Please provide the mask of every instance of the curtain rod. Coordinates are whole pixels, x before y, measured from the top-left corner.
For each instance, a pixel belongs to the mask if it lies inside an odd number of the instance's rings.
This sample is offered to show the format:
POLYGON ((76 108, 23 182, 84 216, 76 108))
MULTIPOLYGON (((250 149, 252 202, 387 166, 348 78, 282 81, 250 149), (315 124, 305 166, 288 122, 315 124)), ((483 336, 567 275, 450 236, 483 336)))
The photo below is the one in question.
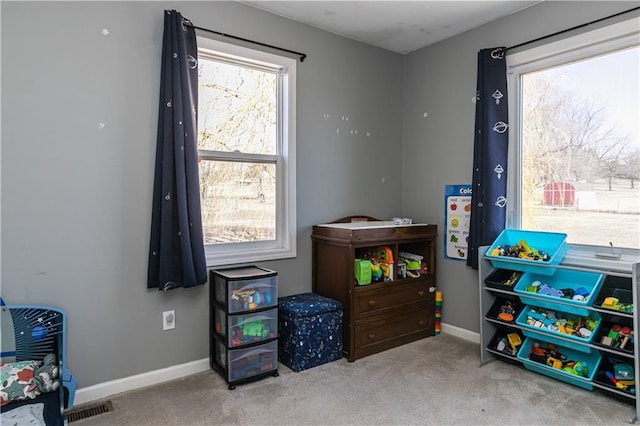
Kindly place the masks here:
POLYGON ((248 39, 216 31, 196 26, 190 23, 185 23, 186 26, 189 26, 195 29, 219 35, 224 37, 231 38, 242 41, 258 45, 265 47, 274 49, 290 53, 300 56, 300 62, 303 62, 307 55, 303 53, 287 49, 248 39))
POLYGON ((563 30, 544 36, 525 42, 512 46, 505 48, 504 51, 505 52, 509 50, 524 46, 530 44, 549 38, 581 28, 609 19, 628 13, 635 11, 640 9, 640 7, 637 7, 624 11, 602 18, 583 24, 579 25, 563 30))

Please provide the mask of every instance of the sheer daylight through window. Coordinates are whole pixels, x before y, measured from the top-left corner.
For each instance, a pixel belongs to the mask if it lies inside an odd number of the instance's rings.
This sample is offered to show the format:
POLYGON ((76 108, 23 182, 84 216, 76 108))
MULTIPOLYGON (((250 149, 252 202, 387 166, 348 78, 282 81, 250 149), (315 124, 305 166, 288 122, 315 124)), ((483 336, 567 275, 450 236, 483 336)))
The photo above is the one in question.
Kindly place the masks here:
POLYGON ((275 240, 276 217, 275 212, 276 190, 276 101, 276 77, 274 73, 204 59, 199 61, 199 119, 199 149, 226 153, 238 157, 200 162, 201 195, 205 244, 275 240), (244 157, 239 154, 257 154, 266 158, 259 160, 254 157, 244 157))
POLYGON ((603 52, 568 62, 564 60, 516 73, 519 81, 517 130, 520 144, 518 148, 520 227, 524 229, 568 233, 567 242, 600 246, 612 244, 617 247, 640 248, 640 123, 639 49, 637 45, 603 52))
POLYGON ((234 263, 238 261, 257 260, 284 257, 291 252, 290 208, 292 199, 290 179, 293 137, 288 126, 290 119, 286 114, 290 107, 290 74, 284 66, 199 48, 199 61, 198 140, 201 202, 204 240, 208 259, 217 256, 221 260, 208 263, 234 263))

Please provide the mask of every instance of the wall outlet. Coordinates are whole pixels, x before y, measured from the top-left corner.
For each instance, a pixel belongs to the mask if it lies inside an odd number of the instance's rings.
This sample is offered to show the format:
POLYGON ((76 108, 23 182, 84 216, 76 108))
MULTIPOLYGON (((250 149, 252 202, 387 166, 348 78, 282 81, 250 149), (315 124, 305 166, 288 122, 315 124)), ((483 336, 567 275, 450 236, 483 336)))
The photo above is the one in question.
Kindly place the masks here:
POLYGON ((175 329, 176 322, 175 317, 175 310, 171 310, 169 311, 164 311, 163 314, 163 331, 166 330, 175 329))

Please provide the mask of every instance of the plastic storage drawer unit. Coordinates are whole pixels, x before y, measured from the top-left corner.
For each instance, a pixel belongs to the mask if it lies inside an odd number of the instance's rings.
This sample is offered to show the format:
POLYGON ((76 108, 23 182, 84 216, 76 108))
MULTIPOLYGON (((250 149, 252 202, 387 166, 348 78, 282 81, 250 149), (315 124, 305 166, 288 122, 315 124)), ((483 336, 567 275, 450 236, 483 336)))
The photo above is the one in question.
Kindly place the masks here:
POLYGON ((343 311, 342 304, 335 300, 312 293, 306 293, 279 298, 279 343, 280 361, 296 372, 341 359, 343 355, 343 332, 342 323, 343 311))

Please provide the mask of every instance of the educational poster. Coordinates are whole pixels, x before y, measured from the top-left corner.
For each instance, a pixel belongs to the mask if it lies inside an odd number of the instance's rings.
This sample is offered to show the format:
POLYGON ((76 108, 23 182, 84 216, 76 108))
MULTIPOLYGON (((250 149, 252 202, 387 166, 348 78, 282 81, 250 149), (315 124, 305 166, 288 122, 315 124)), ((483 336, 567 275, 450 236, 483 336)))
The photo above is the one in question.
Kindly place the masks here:
POLYGON ((444 198, 445 218, 444 249, 446 258, 457 260, 466 260, 468 249, 468 237, 470 224, 472 185, 446 185, 444 198))

